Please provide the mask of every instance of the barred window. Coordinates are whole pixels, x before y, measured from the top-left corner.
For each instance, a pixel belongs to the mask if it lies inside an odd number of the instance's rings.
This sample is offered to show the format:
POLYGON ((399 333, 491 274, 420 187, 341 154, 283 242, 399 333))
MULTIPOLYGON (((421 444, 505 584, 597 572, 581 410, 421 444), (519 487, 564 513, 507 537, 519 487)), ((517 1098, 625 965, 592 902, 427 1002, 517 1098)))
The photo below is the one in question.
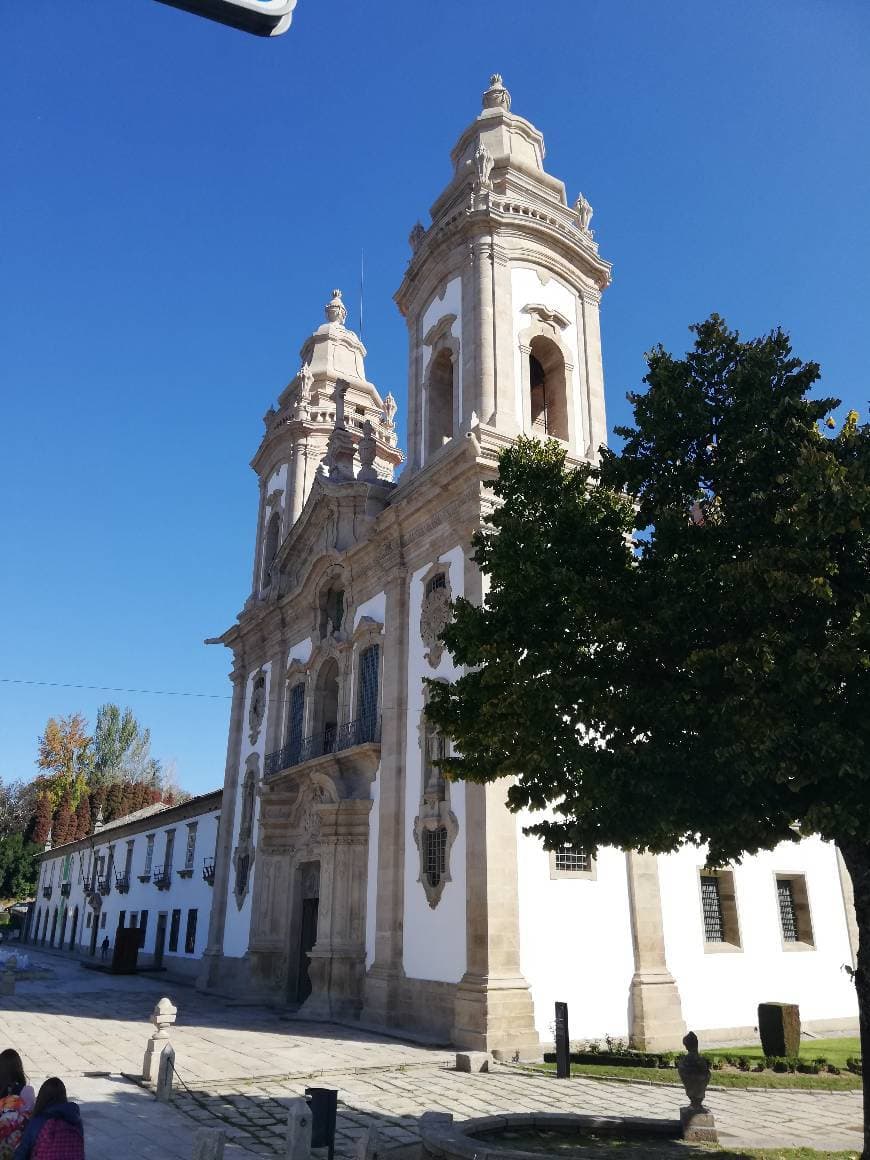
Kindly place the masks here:
POLYGON ((432 829, 423 829, 423 857, 424 871, 431 887, 437 887, 446 870, 447 827, 439 827, 432 829))
POLYGON ((185 938, 185 954, 194 954, 196 946, 197 916, 199 912, 195 909, 188 910, 185 938))
POLYGON ((432 576, 427 582, 425 592, 427 596, 436 590, 446 588, 446 574, 442 571, 432 576))
POLYGON ((791 880, 779 878, 777 882, 777 890, 783 939, 788 942, 798 942, 797 917, 793 889, 791 880))
POLYGON ((719 880, 715 875, 701 874, 701 893, 705 942, 724 942, 724 925, 719 880))
POLYGON ((590 859, 588 853, 570 846, 554 851, 555 870, 565 872, 584 872, 590 870, 590 859))
POLYGON ((376 644, 368 647, 361 652, 359 662, 358 717, 361 722, 374 722, 377 716, 380 646, 376 644))
POLYGON ((286 741, 290 751, 290 765, 297 764, 299 760, 303 738, 305 694, 305 685, 301 681, 292 687, 290 693, 286 741))

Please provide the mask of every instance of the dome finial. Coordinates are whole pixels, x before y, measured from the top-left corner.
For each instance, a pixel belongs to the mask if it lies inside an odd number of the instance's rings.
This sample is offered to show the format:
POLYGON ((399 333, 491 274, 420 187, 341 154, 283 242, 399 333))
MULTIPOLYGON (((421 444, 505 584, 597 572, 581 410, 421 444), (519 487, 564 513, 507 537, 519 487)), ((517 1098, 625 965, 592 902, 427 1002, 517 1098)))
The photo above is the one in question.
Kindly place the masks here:
POLYGON ((325 310, 327 321, 331 323, 336 322, 343 326, 347 316, 347 310, 343 303, 341 291, 337 289, 332 290, 332 300, 326 305, 325 310))
POLYGON ((502 76, 498 73, 493 73, 490 78, 490 86, 483 94, 483 109, 502 107, 506 111, 510 111, 511 99, 510 94, 504 85, 502 76))

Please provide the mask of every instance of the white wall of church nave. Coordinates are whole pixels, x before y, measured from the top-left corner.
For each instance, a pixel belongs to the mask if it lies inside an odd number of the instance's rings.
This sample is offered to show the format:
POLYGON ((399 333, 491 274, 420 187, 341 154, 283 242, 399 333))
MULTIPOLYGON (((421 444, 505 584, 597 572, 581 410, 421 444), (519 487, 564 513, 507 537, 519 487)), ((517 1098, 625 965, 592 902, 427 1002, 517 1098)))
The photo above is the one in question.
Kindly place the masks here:
MULTIPOLYGON (((558 332, 560 340, 570 352, 572 365, 571 379, 568 385, 574 442, 570 452, 577 454, 585 445, 585 424, 583 413, 581 359, 585 354, 583 340, 577 330, 577 294, 552 275, 543 285, 536 270, 525 266, 512 266, 511 274, 513 331, 515 397, 516 419, 521 431, 524 426, 524 410, 522 394, 524 379, 522 372, 519 336, 535 319, 523 310, 527 305, 538 304, 557 310, 571 321, 566 328, 558 332)), ((524 430, 525 435, 530 435, 532 431, 524 430)))
MULTIPOLYGON (((460 674, 446 649, 437 668, 431 668, 425 656, 426 648, 420 635, 420 621, 424 592, 423 578, 434 559, 415 571, 410 579, 407 731, 405 775, 404 878, 404 919, 403 964, 407 977, 457 983, 466 970, 466 892, 465 785, 460 782, 450 785, 450 807, 458 822, 458 832, 450 853, 449 865, 451 880, 447 882, 436 907, 430 908, 420 880, 420 857, 413 837, 414 821, 418 814, 422 790, 422 764, 420 729, 424 701, 423 677, 442 677, 451 681, 460 674)), ((449 564, 449 579, 453 599, 464 594, 464 553, 460 546, 439 555, 439 561, 449 564)))
MULTIPOLYGON (((270 714, 277 708, 272 702, 271 662, 267 662, 248 673, 242 727, 242 741, 238 768, 236 773, 238 789, 236 796, 235 813, 232 820, 233 832, 231 847, 231 859, 238 843, 243 801, 243 787, 247 759, 253 754, 258 754, 260 775, 262 781, 265 744, 270 714), (251 744, 250 737, 251 726, 250 721, 251 701, 255 677, 262 670, 266 675, 265 698, 265 710, 256 740, 251 744)), ((237 904, 234 892, 235 868, 230 863, 223 945, 223 954, 232 957, 240 957, 247 952, 249 941, 252 899, 257 868, 255 856, 249 874, 247 891, 241 909, 237 904)), ((256 795, 253 818, 252 841, 255 850, 258 838, 260 802, 256 795)))
POLYGON ((624 852, 606 847, 598 851, 595 879, 550 879, 550 856, 538 838, 522 834, 522 826, 531 824, 534 816, 524 811, 518 815, 518 875, 521 969, 532 990, 536 1028, 545 1042, 553 1042, 554 1002, 567 1001, 572 1038, 628 1035, 628 996, 634 965, 624 852))
POLYGON ((755 1026, 759 1001, 798 1002, 803 1020, 849 1017, 858 1014, 854 988, 842 965, 852 963, 835 848, 816 837, 798 843, 783 843, 771 851, 757 854, 732 867, 742 950, 705 952, 698 872, 705 862, 704 849, 689 847, 658 859, 667 963, 678 984, 686 1023, 693 1029, 755 1026), (775 881, 777 874, 805 874, 815 948, 784 950, 775 881))
POLYGON ((354 615, 353 630, 357 628, 363 617, 368 617, 380 624, 385 624, 386 610, 386 593, 382 591, 371 598, 361 603, 357 608, 354 615))

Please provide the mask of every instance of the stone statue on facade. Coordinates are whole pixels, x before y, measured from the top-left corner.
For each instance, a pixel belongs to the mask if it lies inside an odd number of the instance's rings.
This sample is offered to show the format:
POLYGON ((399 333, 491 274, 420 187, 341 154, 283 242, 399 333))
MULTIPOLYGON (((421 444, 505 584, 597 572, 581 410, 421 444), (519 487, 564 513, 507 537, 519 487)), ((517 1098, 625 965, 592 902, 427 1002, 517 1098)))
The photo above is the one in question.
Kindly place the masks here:
POLYGON ((413 227, 409 235, 408 239, 412 254, 416 253, 424 238, 426 231, 422 224, 418 221, 413 227))
POLYGON ((364 481, 373 482, 377 480, 377 473, 373 466, 377 453, 377 445, 374 435, 374 429, 370 421, 366 419, 362 426, 363 435, 357 447, 357 452, 361 466, 356 478, 364 481))
POLYGON ((346 320, 347 312, 342 300, 342 293, 340 289, 334 289, 332 292, 332 298, 325 308, 326 318, 329 323, 336 323, 343 326, 346 320))
POLYGON ((586 233, 591 233, 590 228, 590 223, 594 212, 591 205, 581 192, 578 196, 574 206, 574 210, 581 230, 586 233))
POLYGON ((395 426, 394 422, 397 411, 397 403, 391 392, 388 392, 384 400, 384 409, 383 413, 384 421, 384 425, 391 429, 395 426))
POLYGON ((483 189, 487 189, 491 188, 491 175, 494 163, 492 156, 484 143, 480 141, 475 152, 474 157, 476 172, 476 183, 479 188, 483 189))

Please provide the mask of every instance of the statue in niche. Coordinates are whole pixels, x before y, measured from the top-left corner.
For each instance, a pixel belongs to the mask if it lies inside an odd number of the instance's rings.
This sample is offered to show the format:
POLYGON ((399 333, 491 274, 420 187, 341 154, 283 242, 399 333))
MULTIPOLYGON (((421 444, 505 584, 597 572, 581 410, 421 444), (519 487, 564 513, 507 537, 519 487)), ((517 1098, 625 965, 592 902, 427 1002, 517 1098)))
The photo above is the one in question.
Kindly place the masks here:
POLYGON ((266 674, 261 670, 255 675, 249 711, 249 740, 252 745, 256 744, 262 725, 265 714, 266 704, 266 674))
POLYGON ((450 620, 450 611, 451 597, 446 568, 433 573, 425 583, 425 589, 420 618, 420 635, 427 648, 426 658, 431 668, 437 668, 443 656, 444 646, 439 637, 450 620))
POLYGON ((478 186, 483 189, 487 189, 491 188, 491 175, 494 163, 492 156, 484 143, 480 140, 474 155, 478 186))
POLYGON ((590 224, 593 214, 593 209, 591 205, 581 192, 578 196, 574 206, 574 210, 581 230, 586 233, 591 233, 590 228, 590 224))

